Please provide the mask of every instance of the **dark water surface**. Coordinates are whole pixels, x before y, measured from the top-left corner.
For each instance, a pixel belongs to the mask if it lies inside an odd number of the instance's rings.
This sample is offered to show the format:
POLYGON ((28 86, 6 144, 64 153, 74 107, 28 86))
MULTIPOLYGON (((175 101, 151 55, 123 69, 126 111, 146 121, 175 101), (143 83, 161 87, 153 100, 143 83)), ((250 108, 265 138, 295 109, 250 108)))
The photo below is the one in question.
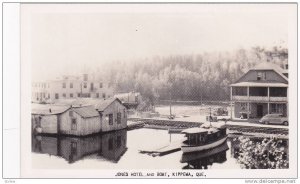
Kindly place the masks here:
POLYGON ((182 134, 168 134, 168 131, 143 128, 129 131, 124 130, 107 133, 100 135, 91 136, 82 138, 74 137, 32 136, 32 163, 34 168, 38 168, 61 169, 65 168, 72 169, 156 169, 239 169, 244 168, 243 164, 238 163, 240 145, 236 139, 228 138, 227 142, 215 149, 199 153, 189 154, 185 154, 181 151, 179 151, 162 156, 154 156, 140 153, 139 150, 148 150, 166 146, 174 142, 181 142, 184 138, 182 134))

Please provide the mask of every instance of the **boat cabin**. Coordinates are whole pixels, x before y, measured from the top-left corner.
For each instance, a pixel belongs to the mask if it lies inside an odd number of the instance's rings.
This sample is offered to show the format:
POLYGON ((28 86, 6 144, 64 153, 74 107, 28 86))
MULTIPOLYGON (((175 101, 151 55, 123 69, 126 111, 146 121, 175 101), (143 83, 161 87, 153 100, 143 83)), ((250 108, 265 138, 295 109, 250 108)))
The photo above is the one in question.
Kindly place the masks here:
POLYGON ((183 131, 181 132, 184 133, 188 139, 183 142, 183 143, 187 145, 203 145, 211 143, 223 138, 226 136, 226 128, 224 127, 218 127, 220 128, 212 127, 202 127, 198 128, 190 128, 183 131))

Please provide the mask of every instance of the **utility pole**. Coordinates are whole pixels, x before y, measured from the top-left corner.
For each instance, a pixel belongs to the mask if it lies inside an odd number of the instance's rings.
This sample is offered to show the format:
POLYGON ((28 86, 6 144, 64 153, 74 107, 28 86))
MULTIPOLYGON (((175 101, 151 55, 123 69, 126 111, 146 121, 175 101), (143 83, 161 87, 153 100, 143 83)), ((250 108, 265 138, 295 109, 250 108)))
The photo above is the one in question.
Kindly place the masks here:
POLYGON ((170 95, 169 101, 170 99, 170 104, 169 102, 170 106, 170 118, 172 116, 171 105, 172 105, 171 98, 171 91, 170 93, 169 97, 170 95))
POLYGON ((210 126, 212 126, 211 123, 212 118, 211 113, 211 107, 208 109, 210 110, 210 114, 209 118, 210 126))

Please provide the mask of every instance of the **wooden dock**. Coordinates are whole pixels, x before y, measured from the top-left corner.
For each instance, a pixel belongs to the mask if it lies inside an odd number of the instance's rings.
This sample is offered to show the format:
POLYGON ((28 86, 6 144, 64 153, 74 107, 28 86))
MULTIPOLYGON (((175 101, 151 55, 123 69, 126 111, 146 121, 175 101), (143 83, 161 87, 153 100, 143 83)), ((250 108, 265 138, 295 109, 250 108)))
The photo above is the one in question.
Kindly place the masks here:
MULTIPOLYGON (((172 134, 173 133, 177 132, 175 131, 176 129, 179 134, 179 130, 187 128, 198 127, 204 123, 198 122, 179 121, 173 120, 152 119, 146 118, 130 118, 127 120, 133 121, 144 122, 144 128, 162 129, 167 130, 171 130, 172 134)), ((230 130, 234 131, 250 133, 262 133, 271 134, 288 135, 289 128, 275 125, 269 125, 269 126, 257 124, 254 123, 249 125, 249 123, 245 124, 241 123, 239 124, 228 122, 227 122, 225 126, 230 130)))
POLYGON ((144 122, 134 122, 132 123, 127 125, 127 130, 131 130, 144 127, 144 122))
POLYGON ((168 145, 153 149, 146 150, 148 149, 143 150, 139 150, 140 153, 143 153, 148 154, 154 156, 161 156, 175 152, 181 150, 181 144, 182 140, 178 141, 172 142, 168 145))

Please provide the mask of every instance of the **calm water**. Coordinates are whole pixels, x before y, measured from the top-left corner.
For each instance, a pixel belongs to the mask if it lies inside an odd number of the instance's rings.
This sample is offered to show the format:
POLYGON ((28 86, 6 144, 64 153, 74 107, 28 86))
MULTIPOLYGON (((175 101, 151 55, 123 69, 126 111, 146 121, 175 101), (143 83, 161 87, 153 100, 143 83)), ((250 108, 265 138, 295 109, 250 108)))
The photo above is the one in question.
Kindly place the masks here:
POLYGON ((179 151, 162 156, 154 156, 140 153, 139 150, 148 150, 166 146, 173 142, 181 142, 184 138, 182 134, 168 134, 168 131, 164 130, 144 129, 145 128, 128 131, 124 130, 93 136, 81 138, 73 137, 32 136, 32 162, 34 168, 61 169, 67 168, 70 169, 83 169, 87 168, 96 169, 238 169, 243 167, 237 161, 238 156, 236 153, 239 149, 239 145, 232 139, 228 139, 227 143, 220 146, 212 151, 199 154, 192 154, 186 155, 179 151))

